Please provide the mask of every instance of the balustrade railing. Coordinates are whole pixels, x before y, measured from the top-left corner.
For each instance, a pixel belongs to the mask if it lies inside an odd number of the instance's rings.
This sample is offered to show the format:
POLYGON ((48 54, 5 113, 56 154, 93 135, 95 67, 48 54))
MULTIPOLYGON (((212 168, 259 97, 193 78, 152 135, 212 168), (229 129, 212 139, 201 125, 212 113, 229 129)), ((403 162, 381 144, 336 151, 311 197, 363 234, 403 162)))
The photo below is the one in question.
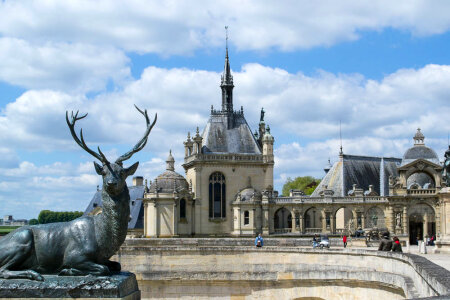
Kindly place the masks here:
POLYGON ((290 228, 276 228, 275 231, 276 234, 280 234, 291 233, 292 231, 292 229, 290 228))
POLYGON ((407 190, 407 194, 412 195, 431 195, 436 194, 436 189, 432 188, 434 189, 409 189, 407 190))

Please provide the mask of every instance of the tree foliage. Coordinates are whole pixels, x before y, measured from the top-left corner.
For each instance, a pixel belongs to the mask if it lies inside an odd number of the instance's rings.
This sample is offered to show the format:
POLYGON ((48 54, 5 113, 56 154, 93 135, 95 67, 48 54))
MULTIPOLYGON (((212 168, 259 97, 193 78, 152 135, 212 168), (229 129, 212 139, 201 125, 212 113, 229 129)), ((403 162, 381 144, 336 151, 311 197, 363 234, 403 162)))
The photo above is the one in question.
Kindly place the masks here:
POLYGON ((294 179, 288 178, 286 182, 283 186, 282 193, 282 195, 287 196, 289 196, 289 192, 291 189, 303 191, 306 195, 310 195, 315 189, 320 182, 320 180, 310 176, 304 176, 302 177, 297 177, 294 179))
POLYGON ((39 224, 39 221, 38 220, 33 218, 34 219, 30 219, 28 224, 31 225, 35 225, 39 224))
POLYGON ((65 222, 70 221, 82 216, 83 212, 78 211, 68 212, 70 211, 64 212, 56 212, 48 210, 44 210, 39 213, 38 220, 39 224, 53 223, 56 222, 65 222))

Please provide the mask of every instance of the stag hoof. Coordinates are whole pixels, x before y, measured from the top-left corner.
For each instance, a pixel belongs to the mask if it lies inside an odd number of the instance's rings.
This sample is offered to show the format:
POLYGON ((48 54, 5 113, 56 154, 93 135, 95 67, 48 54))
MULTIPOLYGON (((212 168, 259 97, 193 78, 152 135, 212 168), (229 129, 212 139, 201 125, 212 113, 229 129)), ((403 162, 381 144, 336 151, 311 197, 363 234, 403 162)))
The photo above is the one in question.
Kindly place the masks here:
POLYGON ((76 276, 83 275, 82 272, 76 269, 70 268, 66 269, 64 269, 60 271, 59 276, 76 276))
POLYGON ((31 271, 27 271, 28 278, 32 280, 40 281, 44 281, 44 277, 40 274, 34 271, 30 270, 31 271))

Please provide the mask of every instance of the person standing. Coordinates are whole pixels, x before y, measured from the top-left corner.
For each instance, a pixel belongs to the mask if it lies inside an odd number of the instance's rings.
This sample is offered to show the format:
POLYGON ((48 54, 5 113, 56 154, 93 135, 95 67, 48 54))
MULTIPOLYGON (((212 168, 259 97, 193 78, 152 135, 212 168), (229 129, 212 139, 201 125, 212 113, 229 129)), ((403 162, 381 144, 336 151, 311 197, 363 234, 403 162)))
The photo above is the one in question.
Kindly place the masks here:
POLYGON ((344 233, 343 237, 343 241, 344 247, 345 249, 347 245, 347 237, 344 233))
POLYGON ((380 242, 379 246, 378 251, 391 251, 392 247, 392 242, 389 237, 389 232, 385 232, 384 231, 382 240, 380 242))
POLYGON ((262 234, 258 234, 258 235, 255 240, 255 246, 258 247, 262 247, 263 245, 263 239, 261 235, 262 234))
POLYGON ((394 236, 393 238, 392 251, 395 252, 402 252, 402 251, 401 242, 400 244, 399 240, 397 236, 394 236))

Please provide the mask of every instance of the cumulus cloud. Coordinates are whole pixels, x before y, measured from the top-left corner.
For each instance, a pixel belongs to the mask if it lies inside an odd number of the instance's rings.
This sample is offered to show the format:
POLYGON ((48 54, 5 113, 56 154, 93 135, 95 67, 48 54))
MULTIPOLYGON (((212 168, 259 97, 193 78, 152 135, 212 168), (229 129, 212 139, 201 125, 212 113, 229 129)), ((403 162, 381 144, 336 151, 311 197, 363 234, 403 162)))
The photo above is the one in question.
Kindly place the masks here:
POLYGON ((0 79, 11 84, 32 89, 48 89, 78 92, 98 91, 103 89, 109 79, 119 85, 130 77, 130 70, 127 65, 129 60, 123 52, 111 47, 97 46, 86 44, 59 42, 48 42, 43 45, 31 43, 25 40, 14 38, 2 37, 0 41, 0 79))
POLYGON ((223 44, 223 25, 229 25, 232 31, 232 42, 241 50, 263 50, 275 48, 287 51, 318 46, 329 46, 340 42, 357 39, 361 31, 379 31, 389 27, 407 31, 419 36, 437 34, 447 31, 450 26, 450 19, 447 13, 450 5, 447 1, 384 1, 327 1, 323 2, 299 1, 285 1, 281 2, 265 1, 201 1, 193 2, 129 1, 122 3, 106 0, 93 2, 87 1, 67 2, 47 1, 43 2, 27 1, 3 1, 0 5, 0 33, 4 36, 20 38, 33 41, 40 40, 113 45, 123 50, 144 53, 156 53, 164 55, 183 54, 190 53, 196 49, 212 47, 223 44))
MULTIPOLYGON (((310 76, 255 64, 248 64, 243 67, 241 72, 234 72, 235 86, 235 109, 243 105, 248 124, 255 130, 262 105, 266 110, 266 122, 271 126, 275 141, 275 186, 279 188, 288 176, 309 175, 321 177, 323 167, 328 158, 336 160, 339 147, 339 119, 342 123, 344 152, 350 154, 400 157, 411 144, 416 127, 421 127, 426 137, 426 142, 442 156, 450 128, 446 119, 450 112, 447 97, 449 93, 450 67, 445 65, 428 65, 419 69, 402 69, 379 80, 368 79, 361 75, 337 75, 322 71, 310 76)), ((0 141, 14 162, 14 153, 8 149, 56 151, 80 153, 78 166, 65 162, 39 166, 31 162, 24 162, 4 168, 0 173, 0 189, 16 190, 21 186, 38 191, 42 205, 52 203, 53 199, 66 199, 54 203, 55 207, 63 207, 63 202, 82 198, 84 207, 92 196, 95 185, 100 183, 100 177, 95 174, 92 165, 92 157, 75 144, 65 123, 64 110, 79 110, 90 114, 76 125, 77 130, 82 127, 85 138, 93 150, 99 145, 111 160, 128 150, 141 138, 145 128, 144 118, 134 109, 133 104, 149 109, 151 118, 158 112, 158 121, 150 136, 148 146, 129 161, 142 161, 138 173, 151 180, 164 170, 168 150, 172 149, 177 162, 177 172, 183 173, 181 166, 184 153, 183 142, 189 129, 192 133, 198 125, 201 131, 207 121, 211 104, 220 105, 219 73, 184 69, 167 69, 151 67, 145 69, 140 79, 128 83, 119 91, 104 93, 91 98, 47 90, 26 92, 15 101, 7 105, 0 116, 0 141), (76 186, 84 187, 76 192, 76 186)), ((31 202, 35 196, 30 193, 19 196, 31 202)), ((5 193, 0 200, 9 202, 8 207, 13 206, 5 193)))

